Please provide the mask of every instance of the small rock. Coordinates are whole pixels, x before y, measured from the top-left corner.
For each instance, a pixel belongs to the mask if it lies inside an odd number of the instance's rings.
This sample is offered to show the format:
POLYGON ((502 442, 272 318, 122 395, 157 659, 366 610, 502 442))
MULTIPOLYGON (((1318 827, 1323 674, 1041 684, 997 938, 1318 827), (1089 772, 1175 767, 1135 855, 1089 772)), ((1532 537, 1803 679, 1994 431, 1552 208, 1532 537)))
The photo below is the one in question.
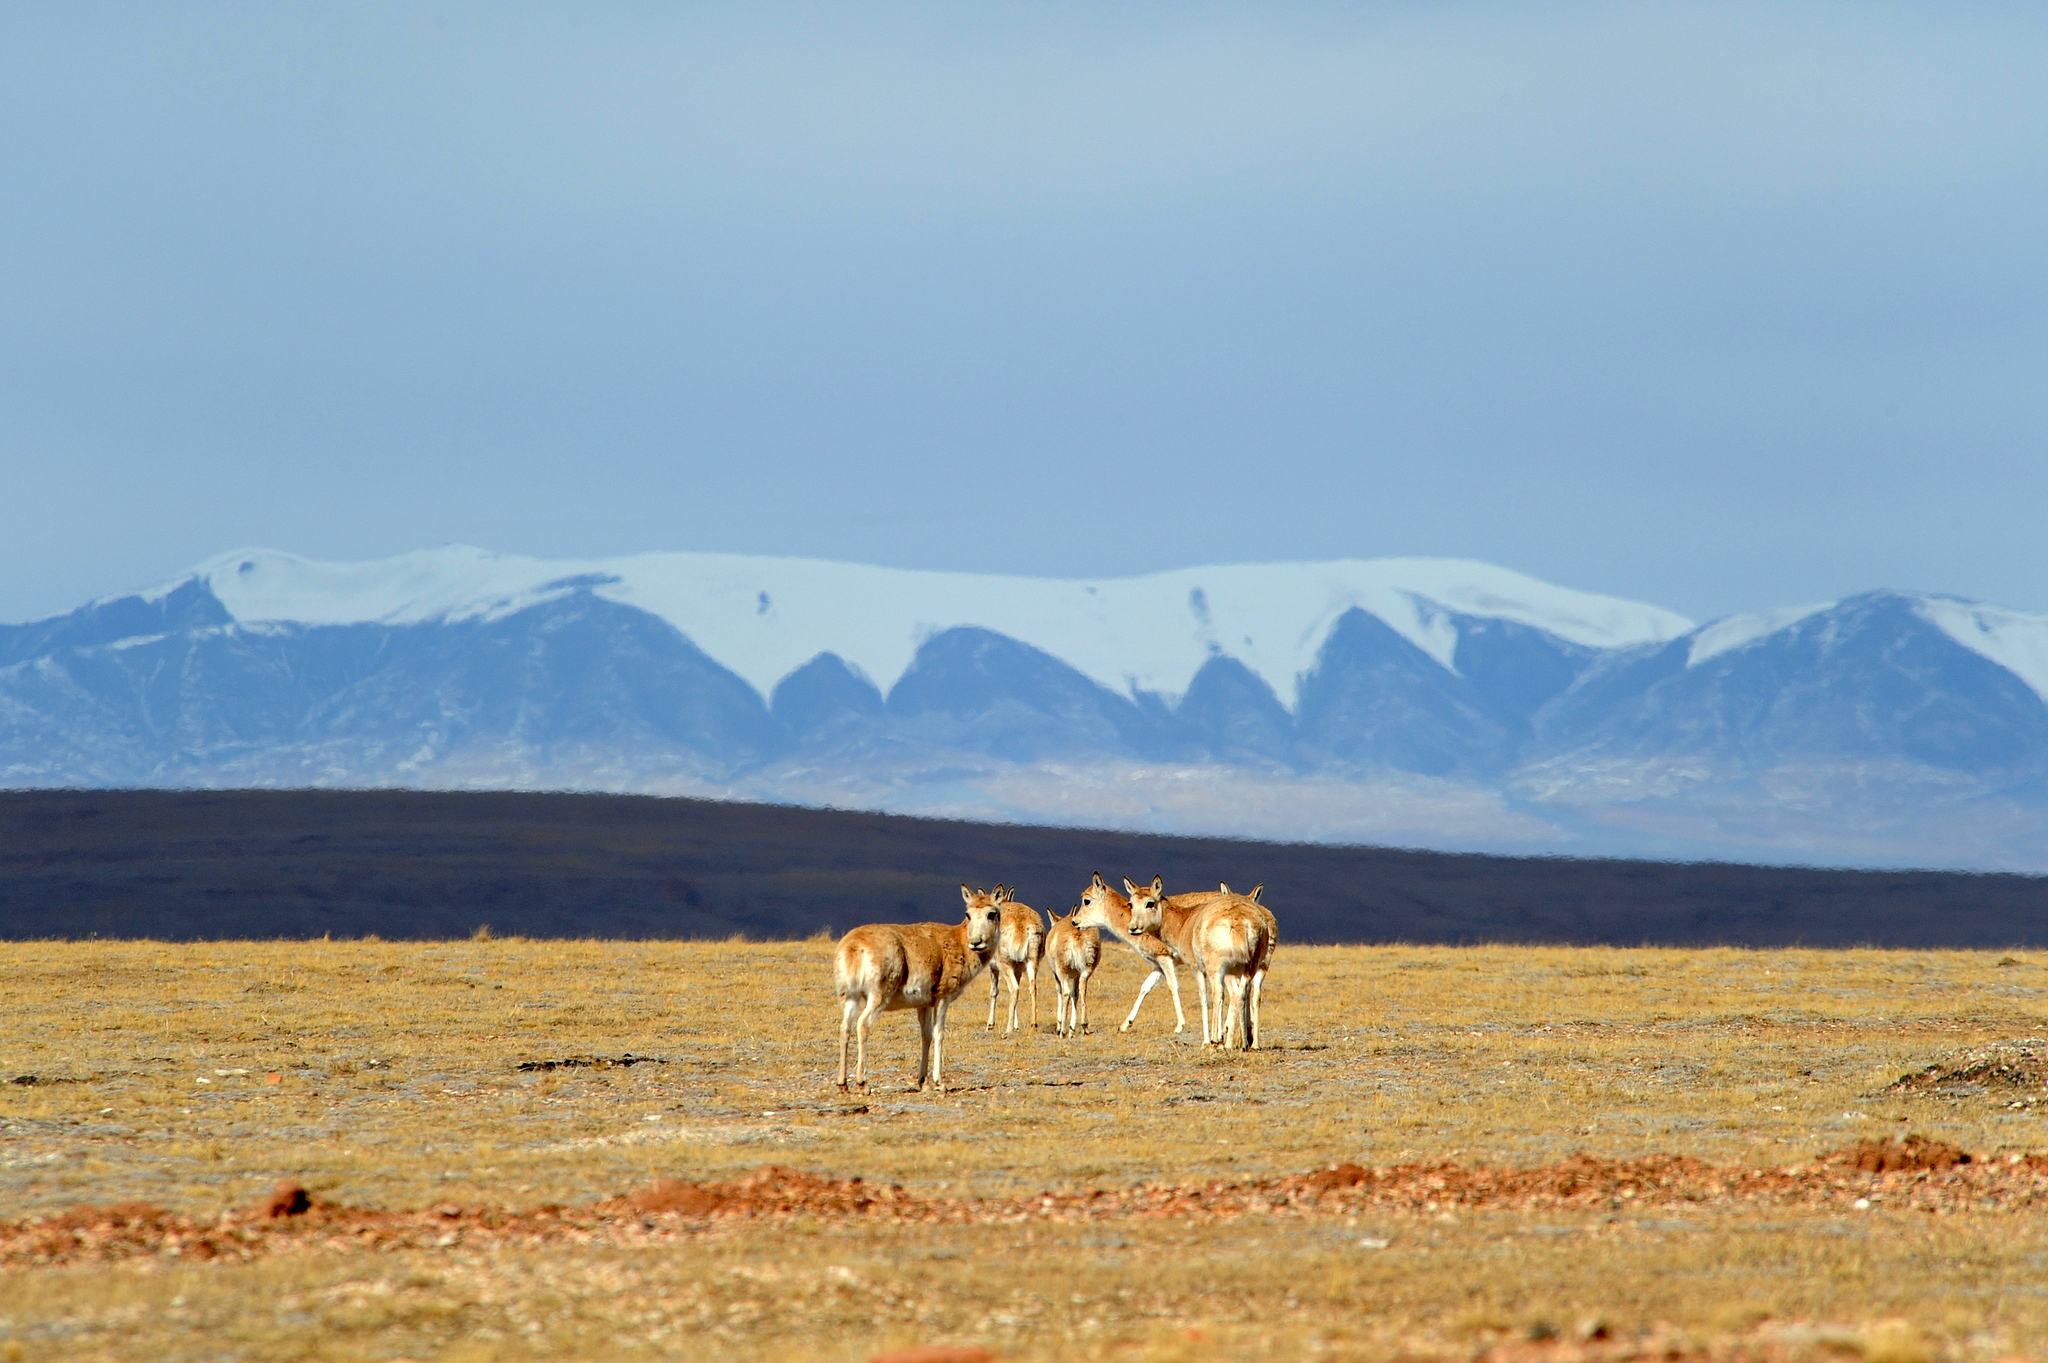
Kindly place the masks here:
POLYGON ((261 1215, 269 1219, 279 1219, 303 1214, 311 1208, 311 1198, 304 1186, 292 1180, 280 1181, 260 1206, 261 1215))

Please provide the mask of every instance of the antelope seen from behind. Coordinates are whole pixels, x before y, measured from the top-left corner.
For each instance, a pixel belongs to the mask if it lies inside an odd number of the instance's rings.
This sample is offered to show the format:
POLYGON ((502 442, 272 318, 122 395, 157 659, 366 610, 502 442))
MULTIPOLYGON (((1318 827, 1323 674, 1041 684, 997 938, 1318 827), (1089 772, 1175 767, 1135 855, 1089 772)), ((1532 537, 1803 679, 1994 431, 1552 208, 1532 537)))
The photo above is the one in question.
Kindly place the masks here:
POLYGON ((1000 910, 1000 931, 992 959, 988 1028, 993 1028, 1001 983, 1007 979, 1010 989, 1010 1007, 1005 1032, 1017 1030, 1018 1026, 1020 979, 1029 979, 1031 1000, 1031 1029, 1036 1030, 1036 974, 1046 946, 1045 928, 1037 910, 1014 899, 1014 891, 999 883, 991 894, 1000 910))
POLYGON ((850 930, 837 945, 834 964, 834 991, 842 1001, 841 1048, 837 1087, 848 1089, 848 1039, 857 1038, 858 1057, 854 1081, 863 1091, 867 1085, 866 1047, 874 1015, 883 1011, 916 1010, 920 1034, 920 1054, 916 1087, 923 1090, 928 1080, 943 1093, 943 1038, 946 1009, 990 960, 1000 928, 1000 906, 992 895, 961 885, 965 914, 960 924, 868 925, 850 930))
POLYGON ((1056 1002, 1056 1033, 1071 1037, 1088 1025, 1087 998, 1088 980, 1099 964, 1101 952, 1099 929, 1075 925, 1080 906, 1076 904, 1065 918, 1054 915, 1045 945, 1045 954, 1058 994, 1056 1002))

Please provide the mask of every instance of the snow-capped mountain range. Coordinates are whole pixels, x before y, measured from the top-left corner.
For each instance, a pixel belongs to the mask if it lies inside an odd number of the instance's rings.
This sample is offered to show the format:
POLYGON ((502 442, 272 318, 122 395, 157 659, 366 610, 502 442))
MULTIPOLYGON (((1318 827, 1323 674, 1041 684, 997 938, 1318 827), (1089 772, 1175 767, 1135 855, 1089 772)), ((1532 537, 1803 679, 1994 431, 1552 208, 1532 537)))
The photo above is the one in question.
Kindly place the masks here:
POLYGON ((546 561, 452 546, 365 564, 324 564, 261 549, 224 555, 142 598, 159 601, 189 583, 202 582, 238 624, 395 625, 501 618, 579 591, 660 617, 762 694, 821 653, 831 652, 887 690, 901 678, 928 637, 957 625, 983 628, 1043 650, 1112 691, 1179 696, 1206 661, 1220 653, 1237 658, 1292 707, 1298 685, 1339 617, 1354 606, 1367 611, 1442 665, 1455 671, 1456 616, 1511 621, 1594 650, 1665 641, 1689 631, 1692 622, 1656 607, 1561 588, 1479 562, 1408 559, 1224 566, 1091 581, 911 571, 800 559, 662 552, 594 561, 546 561))
POLYGON ((327 564, 262 549, 223 555, 158 588, 0 631, 0 785, 450 785, 646 790, 1061 823, 1493 849, 2048 869, 2048 619, 1946 597, 1884 592, 1699 625, 1654 606, 1560 588, 1481 562, 1417 559, 1234 565, 1085 580, 917 572, 785 558, 680 553, 552 562, 453 546, 371 563, 327 564))

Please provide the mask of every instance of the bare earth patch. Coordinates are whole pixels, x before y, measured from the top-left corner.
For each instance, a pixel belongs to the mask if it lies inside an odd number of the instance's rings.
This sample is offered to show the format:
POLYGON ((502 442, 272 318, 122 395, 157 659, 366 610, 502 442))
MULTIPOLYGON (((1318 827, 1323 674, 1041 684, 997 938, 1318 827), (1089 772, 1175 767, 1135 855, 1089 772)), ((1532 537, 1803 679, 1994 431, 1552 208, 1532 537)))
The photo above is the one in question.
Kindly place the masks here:
POLYGON ((1353 1217, 1368 1211, 1408 1214, 1439 1211, 1602 1212, 1744 1208, 1865 1209, 1877 1204, 1929 1213, 2014 1212, 2048 1205, 2048 1157, 2016 1156, 1984 1163, 1945 1143, 1910 1138, 1861 1143, 1806 1166, 1776 1170, 1717 1167, 1679 1155, 1607 1160, 1584 1156, 1526 1170, 1469 1167, 1447 1162, 1369 1169, 1350 1163, 1285 1178, 987 1199, 926 1197, 896 1185, 830 1178, 770 1165, 736 1181, 699 1183, 666 1177, 636 1191, 583 1208, 443 1205, 400 1212, 355 1208, 311 1198, 298 1184, 284 1184, 257 1205, 209 1218, 178 1216, 146 1204, 89 1205, 0 1225, 0 1265, 48 1264, 120 1259, 146 1254, 244 1258, 289 1247, 444 1248, 457 1244, 640 1243, 776 1219, 885 1221, 898 1224, 1094 1223, 1130 1218, 1353 1217))

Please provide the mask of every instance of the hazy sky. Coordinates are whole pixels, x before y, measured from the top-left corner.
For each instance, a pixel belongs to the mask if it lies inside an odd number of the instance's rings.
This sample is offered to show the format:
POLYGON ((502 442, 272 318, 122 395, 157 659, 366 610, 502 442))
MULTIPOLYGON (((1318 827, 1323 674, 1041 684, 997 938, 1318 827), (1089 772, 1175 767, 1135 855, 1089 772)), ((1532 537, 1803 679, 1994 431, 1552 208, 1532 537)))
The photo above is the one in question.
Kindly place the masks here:
POLYGON ((0 620, 25 620, 170 577, 204 556, 248 544, 353 559, 454 541, 546 556, 705 548, 968 570, 1103 577, 1200 562, 1390 555, 1461 555, 1707 617, 1896 585, 2048 611, 2048 27, 2039 5, 1462 5, 1234 8, 508 6, 8 6, 0 33, 0 620))

